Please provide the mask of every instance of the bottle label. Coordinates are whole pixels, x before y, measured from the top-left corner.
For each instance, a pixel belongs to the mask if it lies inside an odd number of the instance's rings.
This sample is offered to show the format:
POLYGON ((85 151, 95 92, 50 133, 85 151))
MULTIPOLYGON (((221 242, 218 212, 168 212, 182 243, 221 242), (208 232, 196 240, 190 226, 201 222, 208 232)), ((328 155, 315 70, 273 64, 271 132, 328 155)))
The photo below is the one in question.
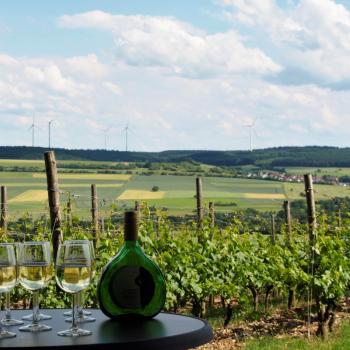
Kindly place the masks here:
POLYGON ((124 266, 114 273, 113 277, 111 279, 110 289, 111 297, 118 306, 124 308, 143 308, 150 302, 154 294, 155 286, 152 276, 147 270, 142 267, 132 266, 124 266))

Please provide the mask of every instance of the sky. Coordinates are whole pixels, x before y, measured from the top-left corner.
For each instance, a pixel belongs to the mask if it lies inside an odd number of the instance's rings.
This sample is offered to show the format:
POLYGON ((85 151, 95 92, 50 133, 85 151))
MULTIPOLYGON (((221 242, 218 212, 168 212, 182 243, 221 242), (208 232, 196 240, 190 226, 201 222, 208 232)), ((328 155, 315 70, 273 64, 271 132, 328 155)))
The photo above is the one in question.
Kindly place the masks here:
POLYGON ((0 145, 31 145, 33 116, 35 116, 35 146, 48 146, 48 124, 51 119, 51 139, 53 147, 125 150, 128 134, 128 151, 153 151, 191 149, 213 149, 220 150, 249 149, 251 132, 253 149, 282 146, 326 145, 350 147, 350 0, 178 0, 174 1, 154 0, 62 0, 58 1, 36 0, 0 1, 0 145))

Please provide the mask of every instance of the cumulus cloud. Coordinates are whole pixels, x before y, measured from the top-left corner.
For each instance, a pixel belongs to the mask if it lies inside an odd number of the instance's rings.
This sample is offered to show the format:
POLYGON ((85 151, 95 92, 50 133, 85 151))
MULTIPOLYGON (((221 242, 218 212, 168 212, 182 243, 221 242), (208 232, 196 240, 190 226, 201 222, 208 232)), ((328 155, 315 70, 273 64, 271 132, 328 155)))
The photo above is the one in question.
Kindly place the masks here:
POLYGON ((260 1, 256 0, 222 0, 222 4, 226 9, 226 16, 232 20, 239 21, 243 24, 267 33, 270 39, 270 43, 278 49, 280 58, 286 68, 281 77, 286 83, 297 83, 314 82, 320 84, 338 84, 343 81, 348 82, 350 78, 350 66, 348 62, 350 51, 350 12, 346 7, 331 0, 302 0, 297 3, 291 3, 287 8, 281 9, 275 0, 260 1))
POLYGON ((93 11, 74 15, 66 15, 60 18, 60 26, 71 28, 94 28, 107 30, 113 33, 115 40, 116 57, 130 65, 150 67, 163 67, 175 74, 193 77, 203 77, 241 73, 261 75, 272 74, 280 71, 281 67, 277 64, 261 50, 257 48, 250 48, 245 45, 243 40, 237 32, 231 31, 213 34, 208 34, 171 17, 162 17, 135 15, 131 16, 115 15, 100 11, 93 11))
POLYGON ((107 81, 102 84, 106 87, 106 88, 112 92, 117 95, 121 95, 122 93, 121 88, 117 85, 113 83, 107 81))
POLYGON ((104 147, 105 135, 103 131, 109 128, 108 147, 114 149, 125 149, 123 129, 128 123, 133 132, 129 134, 129 147, 133 150, 196 149, 249 149, 249 129, 243 126, 258 118, 254 147, 300 144, 326 144, 345 145, 348 139, 350 111, 350 91, 340 89, 350 78, 345 58, 349 51, 347 38, 348 9, 328 0, 291 2, 287 8, 281 8, 274 0, 220 0, 227 18, 233 21, 232 29, 225 32, 209 33, 171 17, 159 17, 138 15, 126 16, 97 11, 60 17, 60 26, 67 28, 93 28, 113 34, 109 52, 100 53, 92 47, 88 54, 69 57, 17 57, 0 53, 0 119, 2 125, 7 125, 7 131, 3 138, 17 144, 30 144, 31 136, 28 127, 31 123, 32 113, 36 112, 38 144, 46 145, 48 120, 56 119, 53 129, 54 146, 100 148, 104 147), (250 27, 249 36, 242 36, 241 24, 250 27), (330 18, 322 18, 328 10, 330 18), (340 85, 337 90, 331 88, 335 84, 340 85))
POLYGON ((95 78, 102 77, 107 75, 109 70, 108 66, 100 62, 95 54, 89 54, 86 56, 79 56, 68 58, 67 57, 66 62, 68 70, 73 74, 81 74, 90 78, 95 78))

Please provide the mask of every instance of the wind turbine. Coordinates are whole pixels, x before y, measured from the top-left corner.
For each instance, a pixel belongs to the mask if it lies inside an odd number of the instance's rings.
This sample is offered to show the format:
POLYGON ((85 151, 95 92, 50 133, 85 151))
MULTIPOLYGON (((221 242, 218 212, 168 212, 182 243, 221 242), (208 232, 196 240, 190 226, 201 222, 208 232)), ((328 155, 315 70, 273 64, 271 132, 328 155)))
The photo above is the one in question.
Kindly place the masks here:
POLYGON ((128 123, 125 128, 123 130, 125 133, 125 150, 127 153, 128 149, 128 133, 130 129, 128 125, 128 123))
POLYGON ((253 150, 253 131, 255 132, 254 128, 257 120, 259 118, 255 118, 250 124, 244 125, 242 126, 250 128, 249 129, 249 134, 250 148, 250 152, 254 151, 253 150))
POLYGON ((48 125, 48 146, 50 150, 51 148, 51 126, 54 121, 55 120, 49 120, 48 125))
POLYGON ((35 143, 35 128, 37 127, 35 123, 35 114, 33 111, 33 121, 31 125, 28 129, 29 130, 33 131, 32 132, 32 147, 34 147, 35 143))
POLYGON ((109 127, 107 128, 102 130, 104 133, 104 147, 106 151, 107 149, 107 143, 108 137, 108 133, 110 129, 109 127))

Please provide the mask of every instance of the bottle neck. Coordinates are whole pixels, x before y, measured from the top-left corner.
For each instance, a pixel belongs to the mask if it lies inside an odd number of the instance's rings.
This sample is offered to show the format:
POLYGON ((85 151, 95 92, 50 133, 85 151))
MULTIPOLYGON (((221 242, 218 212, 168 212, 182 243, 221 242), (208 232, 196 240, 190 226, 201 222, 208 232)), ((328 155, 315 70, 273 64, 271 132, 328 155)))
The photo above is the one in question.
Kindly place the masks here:
POLYGON ((138 246, 138 244, 137 240, 125 240, 124 242, 124 246, 127 247, 133 247, 138 246))

